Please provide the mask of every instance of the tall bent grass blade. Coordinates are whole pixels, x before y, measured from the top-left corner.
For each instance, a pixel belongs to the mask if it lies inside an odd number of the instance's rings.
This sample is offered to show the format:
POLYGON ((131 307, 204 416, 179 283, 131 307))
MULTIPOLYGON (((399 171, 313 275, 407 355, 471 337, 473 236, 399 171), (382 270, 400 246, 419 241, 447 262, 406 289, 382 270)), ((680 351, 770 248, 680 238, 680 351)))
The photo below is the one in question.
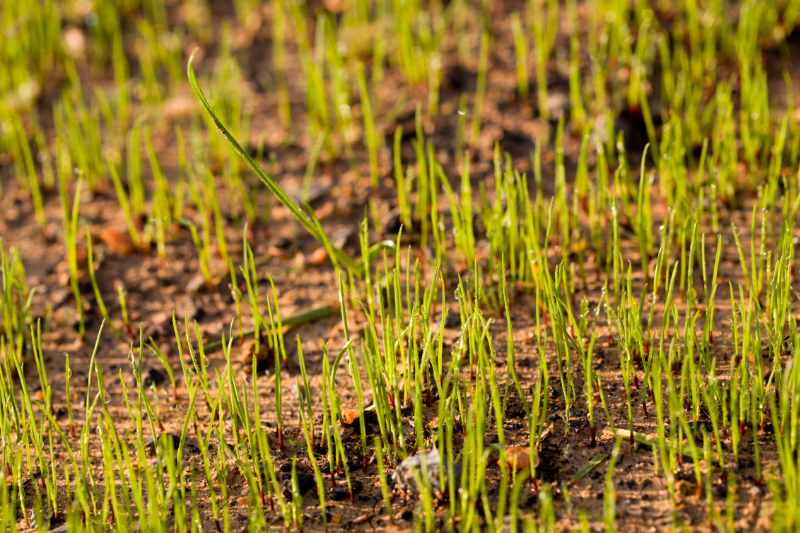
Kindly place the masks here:
POLYGON ((268 175, 241 145, 216 114, 199 85, 197 81, 192 63, 194 54, 191 55, 187 64, 187 77, 195 95, 220 131, 236 153, 243 158, 248 165, 264 184, 316 240, 320 242, 328 252, 333 262, 342 266, 348 270, 358 271, 359 267, 358 263, 340 248, 334 247, 319 223, 312 215, 297 204, 272 177, 268 175))

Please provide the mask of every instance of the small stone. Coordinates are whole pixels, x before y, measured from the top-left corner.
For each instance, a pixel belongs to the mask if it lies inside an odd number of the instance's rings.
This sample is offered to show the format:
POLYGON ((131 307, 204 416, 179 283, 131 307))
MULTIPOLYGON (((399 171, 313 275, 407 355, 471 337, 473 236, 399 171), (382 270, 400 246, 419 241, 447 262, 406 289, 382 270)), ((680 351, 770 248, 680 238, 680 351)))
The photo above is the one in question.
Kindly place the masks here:
MULTIPOLYGON (((418 481, 427 484, 434 493, 440 492, 443 488, 440 482, 440 465, 444 470, 445 476, 447 476, 447 464, 440 455, 438 449, 434 448, 429 451, 410 456, 403 460, 396 468, 392 478, 396 486, 405 491, 412 494, 419 494, 418 481)), ((456 463, 454 467, 456 479, 460 474, 460 464, 456 463)))
POLYGON ((200 291, 206 284, 204 277, 198 273, 191 278, 187 283, 185 287, 188 292, 192 293, 200 291))
POLYGON ((291 259, 291 267, 295 270, 302 270, 306 264, 305 257, 300 251, 291 259))
POLYGON ((86 48, 86 38, 82 30, 74 26, 70 26, 65 29, 63 33, 64 44, 66 50, 70 56, 76 59, 84 57, 86 48))
POLYGON ((306 262, 310 265, 315 266, 321 266, 325 264, 327 260, 328 256, 327 252, 324 247, 319 247, 313 252, 309 255, 306 262))

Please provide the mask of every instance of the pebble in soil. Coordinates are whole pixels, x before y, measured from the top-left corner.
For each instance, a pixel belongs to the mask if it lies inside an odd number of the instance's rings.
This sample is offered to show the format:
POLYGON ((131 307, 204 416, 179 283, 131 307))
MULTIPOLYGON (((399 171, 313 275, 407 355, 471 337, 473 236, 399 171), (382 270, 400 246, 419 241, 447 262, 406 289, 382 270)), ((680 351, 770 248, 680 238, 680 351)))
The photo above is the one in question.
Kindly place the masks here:
MULTIPOLYGON (((444 488, 441 483, 440 476, 440 469, 442 469, 447 477, 447 459, 439 453, 438 449, 434 448, 428 451, 419 453, 408 457, 398 464, 392 477, 395 487, 408 494, 417 495, 421 492, 419 483, 426 483, 434 493, 441 492, 444 488)), ((457 462, 453 464, 456 481, 460 475, 461 465, 457 462)), ((445 487, 448 479, 445 479, 445 487)))

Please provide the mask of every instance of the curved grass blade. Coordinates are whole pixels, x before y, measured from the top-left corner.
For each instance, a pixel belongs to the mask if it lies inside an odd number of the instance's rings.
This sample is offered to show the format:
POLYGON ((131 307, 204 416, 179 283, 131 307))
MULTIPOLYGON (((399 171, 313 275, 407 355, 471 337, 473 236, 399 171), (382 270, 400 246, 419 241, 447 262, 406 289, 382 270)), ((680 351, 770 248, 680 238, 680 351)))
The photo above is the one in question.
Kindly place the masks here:
POLYGON ((328 252, 334 264, 338 264, 349 270, 358 271, 358 263, 344 251, 337 247, 333 246, 328 236, 314 217, 296 203, 271 176, 269 176, 241 145, 219 118, 200 87, 197 81, 193 66, 193 60, 194 54, 191 55, 187 64, 187 76, 195 96, 233 149, 248 165, 264 184, 316 240, 320 242, 328 252))

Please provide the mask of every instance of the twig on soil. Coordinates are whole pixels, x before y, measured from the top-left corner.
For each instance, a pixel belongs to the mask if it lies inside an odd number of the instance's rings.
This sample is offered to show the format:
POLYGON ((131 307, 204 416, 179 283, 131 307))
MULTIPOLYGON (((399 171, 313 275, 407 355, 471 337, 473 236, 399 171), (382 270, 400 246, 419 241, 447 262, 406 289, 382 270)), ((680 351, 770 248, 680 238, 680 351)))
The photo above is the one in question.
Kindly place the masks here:
MULTIPOLYGON (((338 309, 329 305, 310 308, 290 316, 283 318, 281 322, 284 329, 285 334, 304 325, 337 315, 338 309)), ((213 340, 204 344, 204 349, 205 353, 210 353, 221 349, 223 345, 223 335, 219 335, 213 340)), ((255 329, 251 328, 242 332, 239 339, 255 334, 255 329)), ((269 330, 263 332, 269 334, 269 330)))
MULTIPOLYGON (((643 433, 622 428, 611 428, 610 431, 613 436, 624 439, 652 448, 657 448, 658 444, 657 437, 643 433)), ((684 452, 682 446, 681 449, 677 450, 678 455, 685 460, 692 460, 691 455, 684 452)), ((671 447, 670 442, 665 442, 666 446, 671 447)))
POLYGON ((597 468, 601 465, 609 458, 609 453, 601 452, 593 457, 577 471, 567 484, 567 486, 572 486, 586 477, 597 468))

